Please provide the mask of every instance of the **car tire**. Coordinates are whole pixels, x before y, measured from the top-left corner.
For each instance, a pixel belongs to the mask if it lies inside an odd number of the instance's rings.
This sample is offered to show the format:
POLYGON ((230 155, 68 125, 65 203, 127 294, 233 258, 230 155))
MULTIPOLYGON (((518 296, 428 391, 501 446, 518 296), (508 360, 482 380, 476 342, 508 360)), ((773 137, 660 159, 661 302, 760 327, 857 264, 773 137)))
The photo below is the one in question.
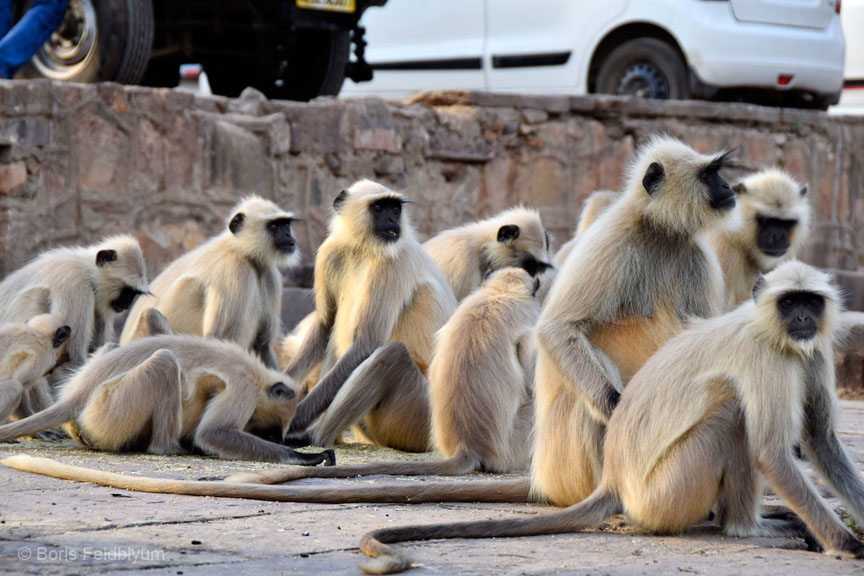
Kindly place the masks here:
POLYGON ((270 98, 307 101, 319 96, 337 96, 345 80, 351 44, 349 31, 337 30, 300 29, 297 33, 297 37, 294 43, 297 49, 292 58, 293 66, 279 83, 272 74, 264 78, 256 87, 270 98))
MULTIPOLYGON (((138 83, 143 77, 151 52, 154 30, 153 8, 150 0, 70 0, 64 22, 27 65, 22 68, 17 77, 34 78, 44 77, 54 80, 73 82, 113 81, 130 84, 138 83)), ((25 12, 28 2, 16 2, 16 15, 18 19, 25 12)))
POLYGON ((675 48, 665 41, 654 38, 638 38, 623 43, 611 51, 601 63, 597 75, 595 84, 597 93, 634 96, 644 98, 673 99, 685 99, 689 98, 687 67, 681 56, 675 48))

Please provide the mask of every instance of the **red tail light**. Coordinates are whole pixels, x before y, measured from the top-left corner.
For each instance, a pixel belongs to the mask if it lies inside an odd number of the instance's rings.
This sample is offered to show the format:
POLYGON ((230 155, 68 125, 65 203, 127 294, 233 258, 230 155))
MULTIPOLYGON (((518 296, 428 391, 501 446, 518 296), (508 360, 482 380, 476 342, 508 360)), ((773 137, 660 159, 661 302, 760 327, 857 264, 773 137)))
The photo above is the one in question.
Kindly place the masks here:
POLYGON ((835 12, 838 14, 842 13, 841 12, 841 8, 842 0, 836 0, 835 3, 835 12))

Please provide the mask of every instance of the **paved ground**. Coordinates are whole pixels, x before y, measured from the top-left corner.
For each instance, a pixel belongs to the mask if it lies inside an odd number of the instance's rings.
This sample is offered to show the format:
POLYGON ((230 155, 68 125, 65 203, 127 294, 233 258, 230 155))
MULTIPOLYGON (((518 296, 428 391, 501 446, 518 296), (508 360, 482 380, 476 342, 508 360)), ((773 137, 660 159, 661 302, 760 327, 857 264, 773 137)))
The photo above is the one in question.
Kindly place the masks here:
MULTIPOLYGON (((219 574, 361 574, 356 565, 362 558, 356 547, 363 532, 371 528, 396 524, 512 517, 543 512, 537 505, 329 505, 291 504, 144 494, 52 479, 0 467, 0 572, 41 575, 66 574, 180 575, 219 574)), ((659 537, 641 534, 619 520, 596 532, 544 537, 471 541, 439 541, 405 546, 421 566, 412 572, 418 576, 437 574, 739 574, 761 576, 776 574, 864 574, 864 561, 838 560, 802 550, 803 542, 790 539, 736 539, 720 536, 714 528, 704 527, 682 537, 659 537)), ((0 445, 0 455, 24 453, 54 457, 64 462, 125 472, 191 479, 220 476, 239 470, 265 467, 261 465, 191 457, 113 456, 79 449, 70 441, 59 443, 28 441, 0 445)), ((843 401, 840 432, 859 466, 864 462, 864 402, 843 401)), ((395 456, 393 452, 356 445, 338 452, 342 463, 395 456)), ((383 482, 381 476, 365 482, 383 482)))

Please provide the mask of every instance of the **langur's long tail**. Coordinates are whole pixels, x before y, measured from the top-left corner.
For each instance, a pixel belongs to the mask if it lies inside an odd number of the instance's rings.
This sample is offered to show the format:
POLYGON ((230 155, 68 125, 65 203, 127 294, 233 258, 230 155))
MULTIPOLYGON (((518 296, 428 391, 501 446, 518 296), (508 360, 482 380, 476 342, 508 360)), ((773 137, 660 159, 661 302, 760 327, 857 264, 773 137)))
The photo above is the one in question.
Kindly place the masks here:
POLYGON ((374 559, 359 566, 366 574, 389 574, 403 571, 412 567, 412 561, 405 553, 387 544, 397 542, 438 539, 508 537, 566 533, 592 527, 601 523, 607 518, 622 511, 618 497, 601 486, 585 500, 568 508, 551 513, 528 518, 467 522, 384 528, 367 533, 361 538, 360 550, 374 559))
POLYGON ((272 501, 319 503, 354 503, 358 502, 381 503, 476 502, 524 503, 529 501, 529 478, 495 481, 437 482, 420 482, 385 484, 341 485, 337 487, 301 486, 276 486, 215 481, 198 481, 132 476, 65 464, 46 458, 17 455, 0 460, 2 464, 15 469, 80 482, 87 482, 129 490, 154 493, 237 498, 272 501))
POLYGON ((461 452, 444 461, 406 462, 383 462, 359 465, 318 467, 295 467, 233 474, 225 478, 225 482, 236 482, 260 484, 278 484, 302 478, 347 478, 374 475, 404 475, 408 476, 421 475, 453 476, 466 474, 477 469, 479 462, 474 456, 461 452))
POLYGON ((0 426, 0 442, 4 442, 24 436, 32 435, 58 426, 72 419, 75 415, 75 402, 71 400, 61 400, 48 408, 20 420, 0 426))

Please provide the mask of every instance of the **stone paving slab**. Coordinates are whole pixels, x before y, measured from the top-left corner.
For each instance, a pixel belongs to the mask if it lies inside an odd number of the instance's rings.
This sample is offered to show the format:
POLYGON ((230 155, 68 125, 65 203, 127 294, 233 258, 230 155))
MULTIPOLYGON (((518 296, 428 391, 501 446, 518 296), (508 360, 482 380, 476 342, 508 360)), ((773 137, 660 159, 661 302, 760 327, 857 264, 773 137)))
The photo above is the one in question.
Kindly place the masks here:
MULTIPOLYGON (((154 575, 316 574, 359 575, 356 565, 364 558, 357 548, 360 536, 368 529, 389 525, 515 517, 544 512, 544 506, 507 504, 329 505, 278 503, 138 493, 47 478, 0 467, 0 573, 48 576, 69 574, 154 575)), ((806 551, 799 540, 778 538, 739 539, 724 537, 713 527, 701 526, 680 537, 661 537, 640 533, 622 518, 611 521, 600 530, 575 534, 513 539, 438 541, 404 545, 419 566, 411 572, 417 576, 445 574, 494 575, 597 574, 736 574, 758 576, 786 574, 864 575, 864 562, 836 559, 806 551)), ((22 453, 52 457, 70 463, 128 473, 191 479, 221 477, 235 471, 259 469, 270 465, 195 457, 161 457, 146 455, 110 455, 82 449, 72 442, 24 441, 0 446, 0 456, 22 453)), ((843 440, 859 467, 864 463, 864 402, 842 401, 839 429, 843 440)), ((407 459, 403 453, 362 445, 351 445, 337 450, 341 464, 392 458, 407 459)), ((373 477, 361 480, 306 480, 302 483, 377 482, 423 482, 429 479, 373 477)), ((490 478, 476 473, 467 478, 475 480, 490 478)), ((431 458, 427 455, 409 455, 413 458, 431 458)))

